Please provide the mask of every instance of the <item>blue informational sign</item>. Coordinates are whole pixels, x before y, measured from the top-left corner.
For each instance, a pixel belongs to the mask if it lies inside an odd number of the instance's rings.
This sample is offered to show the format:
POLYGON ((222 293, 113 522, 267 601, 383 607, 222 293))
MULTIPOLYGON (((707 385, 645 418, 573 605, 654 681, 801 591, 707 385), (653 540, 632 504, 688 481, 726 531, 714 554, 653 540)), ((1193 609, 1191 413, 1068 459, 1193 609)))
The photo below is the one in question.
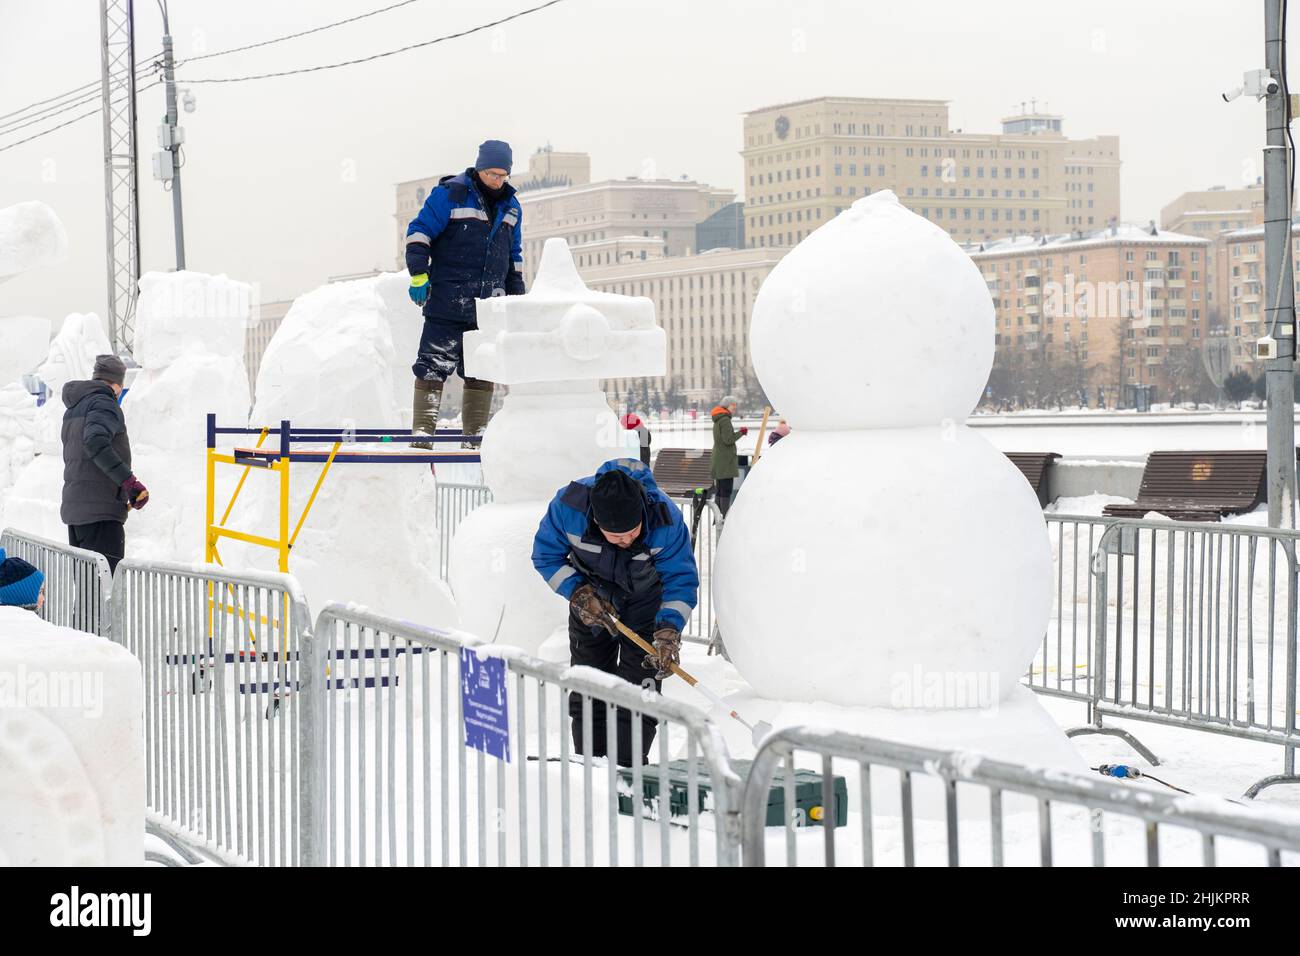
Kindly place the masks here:
POLYGON ((510 763, 509 728, 506 667, 504 659, 493 657, 480 659, 471 648, 462 648, 460 671, 466 747, 477 750, 510 763))

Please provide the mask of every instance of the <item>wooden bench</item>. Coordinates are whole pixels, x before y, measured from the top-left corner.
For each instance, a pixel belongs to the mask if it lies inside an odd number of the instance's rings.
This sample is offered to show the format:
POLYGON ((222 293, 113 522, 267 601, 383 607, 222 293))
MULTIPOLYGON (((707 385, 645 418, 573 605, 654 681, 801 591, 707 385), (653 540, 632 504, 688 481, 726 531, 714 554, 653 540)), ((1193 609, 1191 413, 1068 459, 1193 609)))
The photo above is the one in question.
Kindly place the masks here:
POLYGON ((1146 462, 1137 499, 1131 504, 1111 504, 1104 508, 1104 515, 1116 517, 1140 517, 1152 510, 1175 520, 1214 521, 1225 515, 1251 511, 1266 499, 1265 481, 1267 454, 1264 450, 1234 450, 1230 451, 1159 451, 1151 453, 1146 462))
POLYGON ((701 492, 705 495, 712 491, 714 483, 711 473, 711 453, 709 449, 662 448, 657 453, 651 470, 656 483, 669 497, 694 498, 701 492))
POLYGON ((1061 457, 1059 453, 1050 452, 1048 453, 1005 453, 1007 458, 1022 472, 1039 499, 1040 506, 1046 507, 1049 502, 1048 490, 1047 471, 1053 462, 1061 457))

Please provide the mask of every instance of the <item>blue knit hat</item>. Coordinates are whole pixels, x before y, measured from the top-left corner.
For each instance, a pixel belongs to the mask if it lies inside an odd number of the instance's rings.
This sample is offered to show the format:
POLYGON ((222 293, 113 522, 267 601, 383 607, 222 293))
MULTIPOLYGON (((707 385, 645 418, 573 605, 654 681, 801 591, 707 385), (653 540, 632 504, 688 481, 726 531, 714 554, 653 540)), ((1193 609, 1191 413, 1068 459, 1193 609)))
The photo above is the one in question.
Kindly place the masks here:
POLYGON ((0 605, 25 607, 37 604, 40 592, 45 580, 45 574, 22 558, 6 558, 0 565, 0 605))
POLYGON ((508 174, 511 170, 512 158, 512 151, 510 145, 504 141, 494 140, 487 140, 480 145, 477 159, 474 167, 476 171, 495 168, 505 169, 508 174))

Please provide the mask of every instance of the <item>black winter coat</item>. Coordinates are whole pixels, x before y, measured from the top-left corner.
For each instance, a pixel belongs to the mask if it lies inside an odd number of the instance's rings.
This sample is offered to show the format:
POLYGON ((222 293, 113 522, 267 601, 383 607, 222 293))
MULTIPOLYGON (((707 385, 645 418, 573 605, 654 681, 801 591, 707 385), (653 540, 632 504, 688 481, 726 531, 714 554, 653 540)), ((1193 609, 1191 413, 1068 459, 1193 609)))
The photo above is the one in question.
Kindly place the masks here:
POLYGON ((125 522, 130 505, 120 485, 131 475, 131 453, 123 413, 110 386, 102 381, 69 381, 63 387, 62 398, 66 407, 61 433, 65 468, 60 516, 65 525, 79 525, 108 520, 125 522))

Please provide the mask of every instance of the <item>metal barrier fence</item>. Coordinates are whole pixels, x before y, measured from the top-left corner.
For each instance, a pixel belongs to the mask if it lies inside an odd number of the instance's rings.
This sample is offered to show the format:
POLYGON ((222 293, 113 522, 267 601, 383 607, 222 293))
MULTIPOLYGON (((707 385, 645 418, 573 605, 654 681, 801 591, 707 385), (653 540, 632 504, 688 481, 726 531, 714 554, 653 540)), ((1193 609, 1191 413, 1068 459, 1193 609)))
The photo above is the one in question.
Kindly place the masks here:
POLYGON ((477 653, 460 635, 333 603, 322 610, 309 643, 310 670, 329 673, 318 702, 317 739, 303 752, 315 755, 304 777, 314 815, 303 838, 303 863, 335 865, 730 864, 738 862, 740 779, 730 767, 720 736, 698 711, 589 668, 570 668, 519 655, 505 657, 509 714, 509 763, 467 750, 461 690, 461 652, 477 653), (620 770, 613 761, 591 756, 593 750, 615 748, 616 706, 631 711, 632 752, 640 751, 648 717, 659 721, 651 753, 659 763, 620 770), (575 694, 584 719, 582 747, 570 741, 568 698, 575 694), (686 761, 670 780, 669 756, 680 751, 686 761), (593 717, 606 716, 604 739, 594 738, 593 717), (639 798, 648 783, 658 791, 653 800, 639 798))
POLYGON ((984 758, 797 726, 767 736, 752 766, 743 797, 743 859, 746 866, 765 866, 770 843, 784 839, 786 865, 815 863, 832 866, 849 855, 862 865, 1105 865, 1171 865, 1300 864, 1300 812, 1271 807, 1233 806, 1224 800, 1180 797, 1060 771, 1035 769, 984 758), (780 769, 785 808, 795 807, 794 774, 797 751, 807 754, 820 768, 821 827, 801 826, 803 815, 791 810, 783 827, 765 827, 769 794, 780 769), (836 760, 845 771, 844 819, 856 810, 853 825, 837 826, 836 760))
POLYGON ((1091 567, 1097 582, 1097 606, 1106 610, 1097 616, 1091 726, 1070 733, 1105 733, 1123 737, 1153 763, 1156 757, 1129 733, 1102 725, 1106 716, 1156 722, 1283 745, 1283 774, 1261 778, 1246 793, 1251 797, 1270 784, 1300 782, 1295 770, 1297 682, 1297 532, 1239 525, 1125 519, 1111 524, 1101 536, 1091 567))
POLYGON ((300 860, 299 820, 303 818, 300 740, 310 739, 310 708, 298 705, 317 696, 312 686, 316 670, 299 668, 299 650, 310 627, 309 613, 297 582, 289 575, 261 572, 227 572, 217 568, 126 559, 118 565, 113 584, 113 639, 131 651, 143 664, 147 812, 151 821, 181 839, 194 843, 224 859, 268 865, 297 864, 300 860))
POLYGON ((490 490, 485 485, 456 483, 439 481, 437 485, 437 523, 439 538, 439 559, 440 575, 445 582, 448 578, 451 543, 460 520, 477 507, 493 500, 490 490))
POLYGON ((0 535, 0 546, 9 556, 22 558, 38 568, 45 574, 46 599, 42 616, 50 623, 106 636, 111 625, 110 607, 112 586, 112 578, 107 560, 99 554, 12 529, 5 529, 0 535))
POLYGON ((1053 610, 1041 645, 1023 682, 1037 693, 1091 704, 1092 697, 1093 654, 1098 606, 1095 580, 1090 573, 1092 556, 1105 530, 1118 519, 1092 516, 1045 514, 1054 567, 1053 610))

